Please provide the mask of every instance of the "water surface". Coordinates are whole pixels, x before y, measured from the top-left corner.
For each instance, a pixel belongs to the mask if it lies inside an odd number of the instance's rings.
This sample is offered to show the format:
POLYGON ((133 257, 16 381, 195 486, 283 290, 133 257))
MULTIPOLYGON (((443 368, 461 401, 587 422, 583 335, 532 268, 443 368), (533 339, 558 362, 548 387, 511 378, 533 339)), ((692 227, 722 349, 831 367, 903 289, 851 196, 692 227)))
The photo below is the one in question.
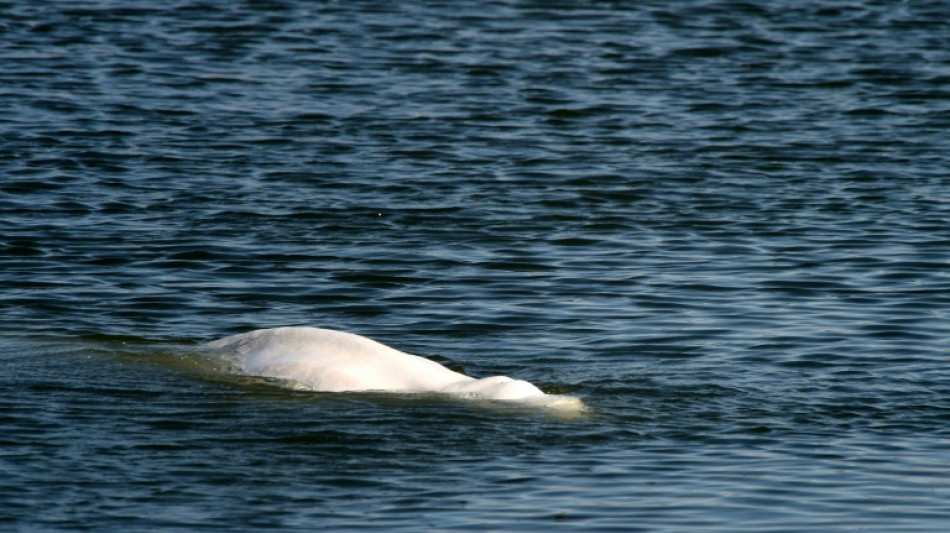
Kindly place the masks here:
POLYGON ((390 531, 823 531, 939 532, 950 522, 950 373, 947 369, 950 296, 950 13, 943 2, 600 2, 421 2, 187 1, 158 5, 103 1, 0 4, 0 309, 3 410, 0 414, 0 525, 8 531, 294 531, 371 529, 390 531), (423 395, 319 394, 219 372, 194 357, 197 344, 238 332, 281 325, 314 325, 359 333, 475 376, 506 374, 532 381, 548 392, 579 395, 592 410, 579 420, 423 395))

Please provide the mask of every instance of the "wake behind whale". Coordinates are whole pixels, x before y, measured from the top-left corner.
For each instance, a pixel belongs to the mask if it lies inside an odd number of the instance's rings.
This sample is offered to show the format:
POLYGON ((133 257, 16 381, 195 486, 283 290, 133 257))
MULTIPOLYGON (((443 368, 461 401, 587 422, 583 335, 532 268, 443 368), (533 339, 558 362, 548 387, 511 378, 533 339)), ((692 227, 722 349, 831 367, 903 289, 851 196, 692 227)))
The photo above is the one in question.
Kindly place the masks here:
POLYGON ((281 379, 297 387, 315 391, 340 392, 371 391, 440 393, 489 400, 516 401, 540 405, 580 407, 581 403, 576 397, 546 394, 529 382, 501 376, 478 379, 453 371, 434 361, 400 351, 360 335, 339 331, 309 327, 284 327, 257 330, 224 338, 204 345, 209 351, 229 362, 240 374, 281 379))

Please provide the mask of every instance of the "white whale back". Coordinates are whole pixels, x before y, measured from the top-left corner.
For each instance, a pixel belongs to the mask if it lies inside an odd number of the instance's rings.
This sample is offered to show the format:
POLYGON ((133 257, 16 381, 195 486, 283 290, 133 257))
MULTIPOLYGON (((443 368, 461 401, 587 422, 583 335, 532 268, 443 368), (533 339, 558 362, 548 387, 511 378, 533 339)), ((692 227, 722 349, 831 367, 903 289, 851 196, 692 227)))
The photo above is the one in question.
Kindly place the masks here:
POLYGON ((431 360, 399 351, 365 337, 345 332, 309 327, 285 327, 272 329, 258 330, 225 338, 205 345, 232 361, 243 374, 289 380, 314 391, 366 391, 435 392, 463 395, 495 400, 514 400, 544 396, 543 392, 530 383, 501 376, 477 379, 453 371, 431 360))

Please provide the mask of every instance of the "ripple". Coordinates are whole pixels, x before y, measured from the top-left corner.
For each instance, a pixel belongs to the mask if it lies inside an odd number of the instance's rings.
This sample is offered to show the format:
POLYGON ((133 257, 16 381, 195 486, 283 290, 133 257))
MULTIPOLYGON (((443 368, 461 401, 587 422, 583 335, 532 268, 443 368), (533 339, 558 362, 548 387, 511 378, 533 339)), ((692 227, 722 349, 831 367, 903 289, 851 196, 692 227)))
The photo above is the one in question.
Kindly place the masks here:
POLYGON ((8 408, 0 418, 9 466, 0 485, 0 520, 24 531, 62 528, 206 530, 218 523, 267 528, 493 529, 676 530, 748 528, 823 531, 846 526, 878 531, 943 531, 948 488, 940 476, 946 436, 947 180, 947 7, 941 2, 839 5, 833 2, 515 3, 312 4, 294 1, 130 7, 103 0, 77 7, 2 1, 5 48, 0 53, 0 173, 0 315, 8 408), (592 416, 569 422, 418 398, 303 394, 254 382, 212 379, 186 355, 192 343, 249 329, 306 323, 363 332, 477 374, 509 372, 585 399, 592 416))

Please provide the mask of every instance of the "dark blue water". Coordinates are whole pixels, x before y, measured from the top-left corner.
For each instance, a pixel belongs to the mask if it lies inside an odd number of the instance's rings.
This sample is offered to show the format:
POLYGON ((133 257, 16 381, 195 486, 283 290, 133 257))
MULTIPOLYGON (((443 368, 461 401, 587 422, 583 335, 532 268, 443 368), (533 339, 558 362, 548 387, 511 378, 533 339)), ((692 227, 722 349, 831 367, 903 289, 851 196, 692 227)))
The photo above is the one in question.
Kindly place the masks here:
POLYGON ((0 2, 0 529, 7 531, 438 531, 943 532, 950 520, 950 9, 946 2, 725 1, 637 2, 381 2, 233 1, 123 2, 0 2), (509 374, 584 400, 591 412, 577 419, 429 396, 305 392, 211 371, 193 354, 197 343, 252 329, 302 324, 354 331, 476 376, 509 374))

